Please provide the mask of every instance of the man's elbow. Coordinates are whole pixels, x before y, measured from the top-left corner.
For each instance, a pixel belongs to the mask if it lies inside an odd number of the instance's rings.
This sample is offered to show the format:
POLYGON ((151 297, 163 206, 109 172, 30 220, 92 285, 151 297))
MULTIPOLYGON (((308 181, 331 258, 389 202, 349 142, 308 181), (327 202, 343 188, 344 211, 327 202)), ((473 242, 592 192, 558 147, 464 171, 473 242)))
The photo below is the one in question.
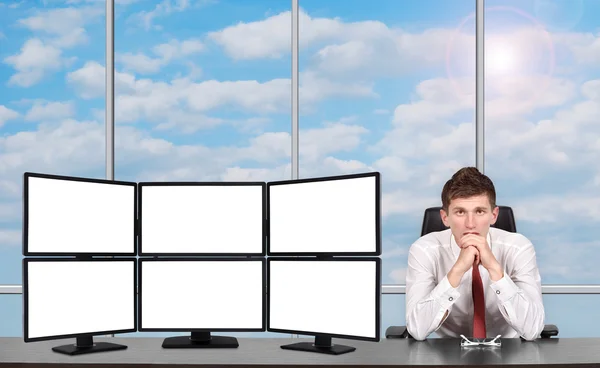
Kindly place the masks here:
POLYGON ((524 340, 528 341, 532 341, 540 338, 542 332, 545 326, 544 321, 545 317, 543 312, 539 317, 535 319, 535 321, 529 328, 525 328, 521 336, 524 340))
POLYGON ((542 328, 542 329, 536 330, 538 329, 534 330, 525 331, 521 336, 524 340, 529 341, 533 341, 539 338, 540 338, 541 334, 543 327, 542 328))
POLYGON ((424 341, 428 336, 429 335, 427 331, 423 329, 420 329, 413 324, 408 321, 407 320, 407 325, 406 327, 408 332, 412 338, 418 341, 424 341))

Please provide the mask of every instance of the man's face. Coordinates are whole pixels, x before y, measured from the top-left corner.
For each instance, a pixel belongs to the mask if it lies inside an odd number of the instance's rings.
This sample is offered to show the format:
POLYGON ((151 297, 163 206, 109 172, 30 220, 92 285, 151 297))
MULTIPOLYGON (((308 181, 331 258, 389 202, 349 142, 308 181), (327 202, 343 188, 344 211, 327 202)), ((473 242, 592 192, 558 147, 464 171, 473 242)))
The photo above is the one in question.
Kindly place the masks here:
POLYGON ((445 225, 451 228, 452 233, 457 241, 465 235, 469 233, 475 233, 486 238, 490 226, 496 222, 499 210, 498 206, 492 209, 487 195, 483 195, 466 198, 459 198, 451 200, 447 214, 442 208, 441 213, 442 220, 445 225))

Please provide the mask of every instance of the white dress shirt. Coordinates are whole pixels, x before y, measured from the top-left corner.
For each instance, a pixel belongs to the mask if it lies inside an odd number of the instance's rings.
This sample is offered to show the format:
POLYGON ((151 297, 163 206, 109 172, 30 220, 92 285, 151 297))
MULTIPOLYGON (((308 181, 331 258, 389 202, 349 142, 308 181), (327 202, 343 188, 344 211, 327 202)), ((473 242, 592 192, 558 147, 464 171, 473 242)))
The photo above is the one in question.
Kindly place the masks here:
MULTIPOLYGON (((442 231, 426 234, 413 243, 409 250, 406 283, 406 324, 409 333, 417 340, 424 340, 434 331, 441 337, 459 337, 461 333, 467 337, 472 336, 473 321, 472 268, 464 274, 457 288, 453 288, 446 276, 457 260, 460 250, 450 229, 442 231), (442 320, 447 310, 448 316, 442 320)), ((486 311, 486 331, 488 338, 500 335, 505 338, 520 337, 530 341, 539 337, 544 327, 545 312, 542 299, 540 274, 538 269, 533 245, 525 236, 490 227, 487 240, 493 254, 504 270, 503 278, 495 282, 490 279, 488 271, 480 264, 479 268, 484 288, 486 311)))

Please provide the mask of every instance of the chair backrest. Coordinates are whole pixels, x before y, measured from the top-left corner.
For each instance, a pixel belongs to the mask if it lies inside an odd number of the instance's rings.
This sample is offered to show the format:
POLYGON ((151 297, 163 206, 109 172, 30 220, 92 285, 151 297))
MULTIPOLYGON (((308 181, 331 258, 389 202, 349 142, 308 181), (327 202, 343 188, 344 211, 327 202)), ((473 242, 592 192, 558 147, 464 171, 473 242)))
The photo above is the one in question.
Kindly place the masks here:
MULTIPOLYGON (((431 232, 441 231, 449 228, 442 222, 440 211, 442 207, 432 207, 426 209, 424 215, 421 236, 425 235, 431 232)), ((512 232, 516 232, 516 227, 514 215, 511 207, 505 206, 499 206, 499 212, 497 220, 493 227, 512 232)))

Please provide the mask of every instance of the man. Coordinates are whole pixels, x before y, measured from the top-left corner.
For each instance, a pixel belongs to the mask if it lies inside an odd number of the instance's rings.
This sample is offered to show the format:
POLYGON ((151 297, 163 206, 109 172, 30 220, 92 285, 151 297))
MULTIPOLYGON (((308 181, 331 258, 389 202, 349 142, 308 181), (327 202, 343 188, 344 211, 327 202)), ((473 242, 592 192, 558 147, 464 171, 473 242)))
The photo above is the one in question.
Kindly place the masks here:
POLYGON ((434 330, 441 337, 458 337, 462 334, 468 337, 521 337, 527 340, 537 339, 543 330, 545 314, 541 291, 541 282, 533 245, 525 236, 490 227, 497 219, 499 209, 496 205, 496 193, 492 181, 473 167, 459 169, 443 187, 441 216, 444 223, 449 229, 424 235, 410 247, 406 280, 406 324, 409 333, 417 340, 425 340, 434 330))

